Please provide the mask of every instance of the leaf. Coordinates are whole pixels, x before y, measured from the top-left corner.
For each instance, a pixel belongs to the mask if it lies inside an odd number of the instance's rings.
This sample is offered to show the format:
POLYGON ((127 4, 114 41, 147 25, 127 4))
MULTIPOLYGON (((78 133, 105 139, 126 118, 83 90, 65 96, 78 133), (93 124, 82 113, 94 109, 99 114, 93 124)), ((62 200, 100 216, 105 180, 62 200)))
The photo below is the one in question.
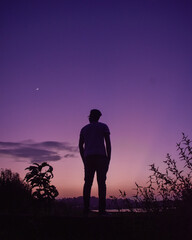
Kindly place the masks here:
POLYGON ((39 166, 37 167, 41 166, 37 163, 33 163, 33 164, 39 166))
POLYGON ((46 163, 48 162, 43 162, 41 165, 42 168, 45 167, 50 165, 46 163))

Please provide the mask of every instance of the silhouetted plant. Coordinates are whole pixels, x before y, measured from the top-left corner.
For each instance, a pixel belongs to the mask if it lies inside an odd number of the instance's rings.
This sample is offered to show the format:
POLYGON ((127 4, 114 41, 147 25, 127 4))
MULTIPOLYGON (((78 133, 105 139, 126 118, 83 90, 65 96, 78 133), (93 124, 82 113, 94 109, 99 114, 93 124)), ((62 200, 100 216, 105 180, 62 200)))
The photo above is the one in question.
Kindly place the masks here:
POLYGON ((120 194, 120 196, 124 201, 126 209, 127 209, 131 212, 135 211, 134 210, 133 200, 132 202, 127 196, 126 192, 124 191, 119 190, 120 194))
POLYGON ((191 206, 192 196, 192 180, 191 182, 192 174, 192 148, 190 139, 183 133, 182 140, 177 145, 177 150, 179 153, 179 159, 184 162, 183 170, 179 170, 176 160, 171 158, 170 154, 167 154, 166 160, 162 162, 166 164, 165 172, 161 172, 157 166, 156 168, 155 164, 150 164, 150 170, 152 173, 149 177, 148 185, 146 187, 140 186, 136 183, 136 195, 134 196, 137 202, 143 204, 143 207, 148 211, 160 210, 164 210, 172 208, 177 208, 180 206, 185 204, 186 208, 188 208, 191 206))
POLYGON ((152 184, 152 179, 150 175, 148 184, 149 183, 147 187, 140 186, 136 183, 135 183, 137 188, 136 189, 136 195, 134 196, 135 200, 135 203, 136 207, 144 209, 144 210, 149 212, 152 211, 158 211, 158 203, 156 197, 154 190, 155 192, 155 190, 152 184))
POLYGON ((13 210, 17 210, 21 211, 26 209, 23 208, 27 208, 28 203, 32 200, 31 191, 31 190, 30 186, 20 179, 20 177, 18 173, 14 173, 9 169, 1 169, 0 174, 0 208, 2 211, 13 210))
POLYGON ((114 208, 118 210, 118 212, 121 212, 123 208, 124 209, 125 209, 131 212, 134 212, 134 209, 135 205, 132 200, 130 200, 127 196, 126 192, 124 191, 119 190, 120 194, 119 197, 111 196, 110 197, 113 203, 114 208), (122 201, 119 205, 119 200, 122 200, 123 202, 122 201))
POLYGON ((44 162, 41 164, 35 163, 27 168, 25 169, 30 171, 25 175, 25 178, 26 182, 30 184, 33 190, 33 194, 32 194, 35 199, 42 200, 53 200, 58 196, 58 192, 55 186, 54 185, 50 185, 51 178, 53 178, 53 170, 52 166, 51 166, 45 162, 44 162))
POLYGON ((111 201, 112 199, 113 207, 119 211, 117 212, 121 212, 122 208, 119 204, 118 202, 118 198, 114 196, 110 196, 111 201))

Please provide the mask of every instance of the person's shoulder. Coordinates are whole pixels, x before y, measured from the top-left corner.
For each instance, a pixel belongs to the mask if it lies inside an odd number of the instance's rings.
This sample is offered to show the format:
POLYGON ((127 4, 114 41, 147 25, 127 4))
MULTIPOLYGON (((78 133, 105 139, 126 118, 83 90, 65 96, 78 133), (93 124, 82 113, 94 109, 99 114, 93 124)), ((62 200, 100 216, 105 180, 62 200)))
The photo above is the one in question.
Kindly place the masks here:
POLYGON ((106 132, 110 132, 109 129, 108 125, 104 123, 100 122, 99 123, 101 128, 103 128, 106 132))
POLYGON ((107 124, 106 124, 102 122, 99 122, 97 123, 104 127, 108 127, 107 124))
POLYGON ((88 128, 90 127, 90 123, 88 124, 83 127, 82 126, 81 132, 82 132, 88 128))

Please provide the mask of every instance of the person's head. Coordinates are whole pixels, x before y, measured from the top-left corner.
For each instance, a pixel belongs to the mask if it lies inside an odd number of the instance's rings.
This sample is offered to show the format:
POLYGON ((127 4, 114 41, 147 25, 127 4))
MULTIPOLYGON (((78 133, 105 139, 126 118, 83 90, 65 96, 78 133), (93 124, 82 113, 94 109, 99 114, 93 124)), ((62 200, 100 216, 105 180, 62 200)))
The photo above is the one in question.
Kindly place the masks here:
POLYGON ((102 114, 101 113, 98 109, 93 109, 90 111, 89 120, 91 122, 98 122, 98 121, 102 114))

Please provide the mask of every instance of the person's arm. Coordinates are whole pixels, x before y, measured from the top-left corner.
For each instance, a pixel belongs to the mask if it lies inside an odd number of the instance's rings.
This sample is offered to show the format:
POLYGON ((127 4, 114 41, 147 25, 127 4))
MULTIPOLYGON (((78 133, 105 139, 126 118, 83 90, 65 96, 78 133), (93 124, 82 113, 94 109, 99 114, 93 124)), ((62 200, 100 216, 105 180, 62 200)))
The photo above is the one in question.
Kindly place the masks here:
POLYGON ((84 140, 82 136, 83 135, 80 135, 79 142, 79 149, 82 160, 84 163, 84 140))
POLYGON ((107 155, 109 163, 110 163, 111 157, 111 144, 110 135, 109 134, 105 134, 105 138, 106 148, 107 155))

